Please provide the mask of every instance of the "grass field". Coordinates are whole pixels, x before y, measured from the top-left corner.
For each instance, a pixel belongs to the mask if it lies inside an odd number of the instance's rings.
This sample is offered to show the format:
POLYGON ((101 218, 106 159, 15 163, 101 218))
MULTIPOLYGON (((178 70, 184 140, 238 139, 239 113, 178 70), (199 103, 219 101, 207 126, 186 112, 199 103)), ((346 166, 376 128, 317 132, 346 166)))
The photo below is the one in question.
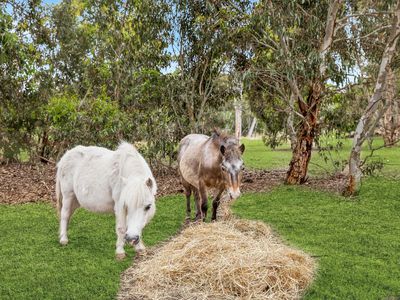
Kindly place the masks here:
MULTIPOLYGON (((119 262, 114 259, 116 236, 114 232, 114 217, 110 215, 102 215, 90 213, 82 209, 77 210, 71 221, 69 232, 69 244, 62 248, 58 243, 58 223, 55 209, 46 203, 18 205, 0 205, 0 299, 114 299, 118 290, 120 273, 132 264, 133 250, 128 250, 129 259, 119 262)), ((150 246, 168 238, 176 233, 185 217, 184 202, 179 196, 165 197, 157 203, 158 210, 152 222, 148 225, 143 233, 145 244, 150 246)))
MULTIPOLYGON (((364 180, 360 195, 351 201, 329 193, 313 191, 304 187, 281 186, 268 193, 244 194, 234 205, 235 214, 243 218, 262 220, 271 225, 286 242, 317 257, 319 265, 316 281, 305 295, 305 299, 386 299, 399 299, 400 292, 400 186, 398 181, 380 175, 364 180)), ((58 225, 56 211, 49 204, 44 202, 19 205, 0 205, 0 299, 114 299, 118 290, 120 273, 132 264, 133 249, 128 251, 128 259, 118 263, 114 258, 115 244, 114 217, 110 215, 99 215, 80 210, 72 218, 69 232, 70 244, 65 247, 59 246, 57 237, 58 225)), ((182 195, 159 198, 155 217, 143 232, 146 246, 154 245, 176 234, 185 218, 185 204, 182 195)), ((247 168, 286 168, 291 154, 285 147, 275 151, 267 150, 260 140, 245 140, 246 150, 244 158, 247 168)), ((377 151, 378 158, 388 161, 382 174, 394 177, 400 173, 400 149, 396 147, 377 151)), ((318 154, 314 153, 315 164, 324 163, 318 154)), ((350 143, 338 154, 346 157, 350 143)), ((318 176, 320 168, 311 166, 311 171, 318 176)))
MULTIPOLYGON (((244 155, 245 167, 257 169, 286 169, 289 165, 292 153, 288 144, 283 145, 274 150, 265 147, 261 139, 243 139, 243 143, 247 146, 244 155)), ((328 159, 326 162, 316 149, 313 151, 309 167, 309 176, 323 176, 334 172, 334 167, 332 161, 347 161, 351 147, 351 139, 340 140, 344 146, 337 151, 325 151, 324 154, 328 159)), ((399 176, 400 164, 400 145, 392 147, 380 149, 374 152, 372 157, 368 158, 367 162, 374 161, 380 161, 385 165, 381 173, 386 176, 399 176)), ((371 153, 366 145, 364 145, 362 155, 363 158, 371 153)), ((374 148, 381 146, 383 143, 381 139, 375 139, 373 145, 374 148)), ((337 140, 330 140, 328 144, 336 145, 337 140)), ((322 144, 326 146, 328 143, 326 138, 322 144)))
POLYGON ((388 297, 400 298, 400 186, 398 181, 390 181, 383 178, 371 178, 365 181, 361 194, 355 201, 350 201, 338 196, 322 192, 318 192, 302 187, 281 186, 270 193, 247 194, 238 199, 234 206, 234 212, 242 218, 261 220, 269 224, 289 243, 317 257, 319 267, 316 281, 306 295, 305 299, 384 299, 388 297))

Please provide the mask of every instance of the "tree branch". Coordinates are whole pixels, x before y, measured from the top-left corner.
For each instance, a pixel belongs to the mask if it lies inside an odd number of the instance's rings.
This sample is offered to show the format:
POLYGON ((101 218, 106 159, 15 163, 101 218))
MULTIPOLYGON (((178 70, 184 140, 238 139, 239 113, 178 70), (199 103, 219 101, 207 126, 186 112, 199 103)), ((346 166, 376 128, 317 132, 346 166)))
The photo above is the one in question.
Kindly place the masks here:
POLYGON ((400 142, 400 139, 397 139, 397 140, 385 145, 380 146, 376 148, 372 148, 369 155, 365 157, 365 159, 360 163, 360 167, 361 167, 366 163, 368 159, 372 157, 375 151, 380 150, 380 149, 388 147, 393 146, 400 142))

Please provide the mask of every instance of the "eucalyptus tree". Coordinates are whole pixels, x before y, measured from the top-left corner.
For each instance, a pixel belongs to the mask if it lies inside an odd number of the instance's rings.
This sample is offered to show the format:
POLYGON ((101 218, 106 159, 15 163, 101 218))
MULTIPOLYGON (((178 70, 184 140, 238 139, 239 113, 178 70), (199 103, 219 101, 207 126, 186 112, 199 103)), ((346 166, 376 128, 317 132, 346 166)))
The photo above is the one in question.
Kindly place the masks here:
POLYGON ((345 75, 346 63, 351 64, 351 60, 347 60, 346 53, 342 47, 332 44, 336 35, 345 35, 344 24, 338 24, 338 18, 342 17, 345 13, 343 1, 339 0, 329 1, 263 1, 256 7, 253 17, 253 31, 254 47, 253 72, 254 76, 253 87, 269 105, 263 105, 263 101, 259 102, 255 101, 255 109, 261 105, 261 108, 277 111, 280 122, 279 128, 283 128, 286 119, 284 115, 289 112, 294 115, 297 122, 296 139, 290 164, 285 183, 292 184, 300 184, 305 182, 307 178, 307 172, 314 140, 317 134, 319 116, 321 104, 324 99, 325 86, 328 78, 337 83, 344 81, 345 75))
POLYGON ((53 9, 54 39, 59 47, 55 53, 53 63, 56 69, 55 73, 65 85, 73 85, 78 93, 83 96, 89 91, 99 94, 104 91, 117 102, 126 106, 136 105, 140 100, 137 94, 142 83, 150 76, 160 74, 160 70, 167 65, 168 59, 165 49, 167 45, 169 34, 169 23, 166 16, 170 8, 165 1, 100 0, 102 1, 87 0, 83 1, 63 1, 53 9))
POLYGON ((205 131, 211 125, 207 120, 211 113, 224 105, 226 101, 232 98, 232 90, 226 80, 226 75, 233 70, 231 63, 238 57, 238 44, 245 42, 240 38, 245 24, 250 4, 249 0, 221 1, 210 1, 180 0, 172 2, 174 9, 174 31, 172 50, 174 54, 176 66, 177 88, 181 92, 172 104, 177 114, 186 116, 187 122, 186 131, 197 132, 205 131))
MULTIPOLYGON (((95 112, 97 107, 104 101, 109 102, 110 114, 114 114, 116 108, 120 111, 116 114, 124 120, 125 125, 112 126, 107 130, 110 142, 123 138, 134 140, 147 140, 147 150, 152 153, 157 152, 160 142, 172 142, 168 139, 162 139, 162 131, 169 127, 171 113, 164 101, 163 89, 164 83, 162 69, 167 66, 170 56, 166 51, 170 35, 170 23, 168 19, 170 7, 166 1, 100 0, 85 0, 83 1, 62 1, 54 6, 51 17, 52 39, 57 46, 52 53, 52 66, 58 93, 53 104, 56 104, 67 96, 79 99, 76 109, 84 114, 83 110, 95 112), (154 118, 158 118, 159 128, 155 128, 154 118), (153 128, 153 130, 146 130, 146 126, 153 128)), ((107 120, 102 121, 96 116, 86 116, 87 140, 93 140, 107 125, 107 120)), ((58 133, 61 140, 65 138, 63 127, 59 127, 58 133)), ((71 130, 71 138, 83 138, 71 130)), ((99 136, 98 143, 105 141, 99 136)), ((54 114, 58 109, 50 108, 54 114)))
MULTIPOLYGON (((386 2, 384 3, 392 7, 391 22, 390 26, 378 26, 379 31, 386 32, 387 37, 384 46, 376 78, 374 89, 367 105, 357 125, 350 154, 349 163, 349 172, 345 195, 354 195, 358 193, 360 188, 362 172, 361 167, 361 147, 368 136, 372 133, 385 110, 383 103, 385 99, 383 94, 387 85, 387 77, 392 61, 396 54, 396 49, 400 34, 400 1, 397 1, 396 5, 386 2)), ((368 9, 368 14, 379 15, 379 11, 368 9)), ((366 13, 361 13, 362 15, 366 13)))
POLYGON ((29 152, 34 151, 40 133, 37 129, 43 124, 42 107, 47 103, 50 81, 45 49, 49 43, 49 32, 45 25, 47 10, 37 1, 3 1, 0 5, 0 129, 0 149, 5 159, 15 159, 22 150, 29 152))

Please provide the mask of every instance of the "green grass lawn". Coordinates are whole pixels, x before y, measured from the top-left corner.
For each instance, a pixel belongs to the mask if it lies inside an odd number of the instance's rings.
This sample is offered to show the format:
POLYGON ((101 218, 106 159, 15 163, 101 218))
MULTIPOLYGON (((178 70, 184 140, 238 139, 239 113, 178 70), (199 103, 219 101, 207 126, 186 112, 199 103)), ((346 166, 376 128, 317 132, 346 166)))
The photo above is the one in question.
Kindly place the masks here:
MULTIPOLYGON (((41 203, 18 205, 0 205, 0 299, 114 299, 119 287, 119 274, 131 265, 134 252, 131 248, 127 253, 129 258, 119 262, 114 259, 116 236, 114 232, 114 216, 94 214, 79 208, 72 218, 69 231, 69 244, 63 247, 58 244, 58 222, 56 212, 49 204, 41 203)), ((157 203, 157 212, 153 220, 145 229, 143 234, 146 246, 151 246, 174 235, 180 227, 185 217, 185 206, 182 197, 165 197, 157 203)))
MULTIPOLYGON (((246 167, 256 169, 287 169, 291 159, 292 153, 288 144, 281 145, 277 149, 273 150, 266 147, 261 139, 249 139, 243 138, 242 142, 247 146, 243 156, 246 167)), ((338 151, 325 152, 327 161, 314 149, 309 166, 309 176, 322 176, 335 171, 331 160, 339 161, 348 160, 352 141, 351 139, 342 139, 343 147, 338 151)), ((400 145, 392 147, 380 149, 374 152, 373 156, 366 161, 381 161, 385 164, 381 174, 388 176, 398 176, 400 168, 400 145)), ((374 140, 373 147, 378 147, 383 144, 382 139, 379 138, 374 140)), ((364 143, 362 157, 369 155, 368 145, 364 143)), ((330 140, 330 145, 336 145, 337 140, 330 140)), ((326 139, 322 141, 322 145, 327 145, 326 139)))
POLYGON ((316 192, 304 187, 282 186, 269 193, 247 194, 238 199, 234 206, 234 213, 243 218, 261 220, 271 225, 281 237, 289 243, 317 257, 319 266, 315 282, 306 294, 306 299, 384 299, 388 297, 400 298, 400 185, 398 181, 392 181, 381 178, 370 178, 364 182, 361 193, 356 200, 350 201, 341 197, 323 192, 316 192))
MULTIPOLYGON (((319 267, 315 282, 307 292, 305 299, 384 299, 388 297, 400 297, 400 182, 382 177, 364 179, 360 196, 350 200, 328 193, 313 191, 304 187, 281 186, 268 193, 245 194, 235 202, 234 210, 237 215, 244 218, 261 220, 271 225, 286 242, 317 257, 319 267)), ((128 259, 118 263, 114 258, 116 237, 114 231, 114 217, 110 215, 101 215, 79 210, 74 214, 70 225, 68 246, 62 248, 58 243, 58 222, 55 209, 46 203, 33 203, 21 205, 0 205, 0 299, 114 299, 118 290, 120 274, 132 264, 133 250, 128 251, 128 259)), ((176 234, 185 218, 185 203, 183 195, 159 198, 155 217, 143 232, 146 246, 154 245, 176 234)), ((260 140, 244 140, 246 147, 244 158, 247 168, 286 168, 292 154, 285 145, 275 151, 266 148, 260 140)), ((400 147, 379 150, 376 156, 389 162, 382 173, 392 175, 400 174, 400 147)), ((348 140, 339 154, 347 157, 350 144, 348 140)), ((325 163, 315 152, 312 158, 315 164, 325 163)), ((318 175, 320 168, 310 165, 311 171, 318 175)))

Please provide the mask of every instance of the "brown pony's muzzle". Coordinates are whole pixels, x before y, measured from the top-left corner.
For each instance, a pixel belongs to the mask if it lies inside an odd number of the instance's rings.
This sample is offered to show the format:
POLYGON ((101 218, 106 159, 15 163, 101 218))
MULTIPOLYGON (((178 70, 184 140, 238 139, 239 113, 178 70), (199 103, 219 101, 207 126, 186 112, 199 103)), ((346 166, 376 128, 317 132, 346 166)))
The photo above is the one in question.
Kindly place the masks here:
POLYGON ((241 194, 240 189, 235 190, 231 189, 228 189, 228 193, 231 199, 237 199, 241 194))
POLYGON ((228 193, 231 199, 236 199, 241 195, 240 188, 240 182, 239 184, 240 179, 240 175, 238 174, 230 174, 230 185, 228 188, 228 193))

